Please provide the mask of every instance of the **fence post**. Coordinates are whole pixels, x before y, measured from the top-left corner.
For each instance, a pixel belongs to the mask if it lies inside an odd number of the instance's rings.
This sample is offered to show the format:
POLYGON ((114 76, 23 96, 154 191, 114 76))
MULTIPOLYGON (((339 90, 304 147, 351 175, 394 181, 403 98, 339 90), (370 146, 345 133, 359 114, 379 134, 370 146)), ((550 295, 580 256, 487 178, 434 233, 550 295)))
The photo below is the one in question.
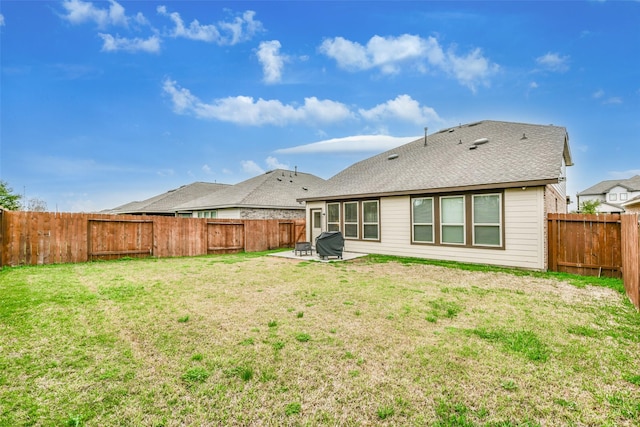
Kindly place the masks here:
POLYGON ((621 216, 622 259, 622 267, 625 292, 630 300, 639 311, 640 309, 640 240, 639 236, 640 232, 640 227, 638 224, 638 214, 625 214, 621 216))

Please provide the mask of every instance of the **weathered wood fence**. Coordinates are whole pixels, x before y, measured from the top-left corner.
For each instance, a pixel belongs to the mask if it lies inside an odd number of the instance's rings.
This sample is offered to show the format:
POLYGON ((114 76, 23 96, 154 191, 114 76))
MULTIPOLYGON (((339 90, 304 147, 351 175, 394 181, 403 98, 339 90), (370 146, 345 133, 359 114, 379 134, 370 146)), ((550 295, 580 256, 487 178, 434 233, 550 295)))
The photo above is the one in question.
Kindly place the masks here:
POLYGON ((548 214, 548 270, 576 274, 623 278, 626 292, 633 304, 640 310, 640 244, 639 239, 640 231, 637 214, 600 214, 596 215, 572 214, 548 214))
POLYGON ((29 212, 0 210, 0 266, 37 265, 60 263, 75 263, 101 259, 150 256, 161 257, 192 256, 217 253, 250 252, 292 247, 305 236, 305 223, 304 219, 286 220, 258 220, 187 218, 149 216, 29 212))

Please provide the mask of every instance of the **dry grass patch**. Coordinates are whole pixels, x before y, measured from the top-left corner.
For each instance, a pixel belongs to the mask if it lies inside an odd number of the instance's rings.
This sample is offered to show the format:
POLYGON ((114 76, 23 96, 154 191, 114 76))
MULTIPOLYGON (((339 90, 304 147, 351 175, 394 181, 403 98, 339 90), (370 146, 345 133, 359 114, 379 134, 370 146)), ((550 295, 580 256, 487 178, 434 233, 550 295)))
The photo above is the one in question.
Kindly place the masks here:
POLYGON ((639 335, 640 318, 623 295, 610 289, 591 286, 577 287, 555 279, 392 262, 378 263, 368 259, 338 263, 308 263, 267 256, 232 255, 224 256, 154 260, 140 260, 0 270, 0 425, 301 425, 636 425, 640 422, 639 335))

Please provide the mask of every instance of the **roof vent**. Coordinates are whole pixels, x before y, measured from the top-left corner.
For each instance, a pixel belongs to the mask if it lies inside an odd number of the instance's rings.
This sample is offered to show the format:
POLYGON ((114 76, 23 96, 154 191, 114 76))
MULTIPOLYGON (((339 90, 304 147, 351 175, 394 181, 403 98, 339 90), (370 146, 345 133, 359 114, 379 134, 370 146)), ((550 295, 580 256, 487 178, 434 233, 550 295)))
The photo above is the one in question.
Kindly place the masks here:
POLYGON ((282 181, 282 179, 278 177, 276 178, 278 181, 282 181))
POLYGON ((388 155, 388 160, 393 160, 399 157, 400 156, 396 153, 395 153, 388 155))
POLYGON ((308 191, 308 188, 306 187, 302 187, 303 190, 308 191))
POLYGON ((476 146, 488 143, 489 142, 488 138, 482 138, 475 140, 473 143, 474 146, 476 146))
POLYGON ((521 140, 525 140, 528 139, 525 133, 524 132, 521 138, 521 140))
POLYGON ((473 150, 478 148, 478 147, 477 145, 473 145, 469 147, 469 150, 473 150))

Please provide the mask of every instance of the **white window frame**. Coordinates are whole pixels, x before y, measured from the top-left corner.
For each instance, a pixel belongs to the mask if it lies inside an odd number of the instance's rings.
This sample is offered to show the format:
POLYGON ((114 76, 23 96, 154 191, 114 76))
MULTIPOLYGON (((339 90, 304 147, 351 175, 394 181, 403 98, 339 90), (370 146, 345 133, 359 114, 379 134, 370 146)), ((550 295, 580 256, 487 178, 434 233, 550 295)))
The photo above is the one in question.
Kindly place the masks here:
POLYGON ((380 240, 380 207, 379 200, 367 200, 362 202, 362 240, 380 240), (365 204, 369 204, 374 202, 376 206, 376 216, 377 222, 365 222, 366 217, 365 212, 365 204), (376 225, 376 237, 374 238, 370 237, 366 237, 365 230, 365 226, 371 226, 376 225))
POLYGON ((617 201, 617 193, 609 193, 609 200, 612 201, 617 201))
POLYGON ((430 196, 431 197, 419 197, 411 198, 411 205, 412 227, 411 226, 412 241, 414 243, 435 243, 435 215, 434 206, 435 202, 434 197, 430 196), (415 221, 414 210, 414 200, 431 200, 431 223, 419 223, 415 221), (431 241, 421 240, 416 240, 415 235, 415 226, 431 226, 431 230, 432 237, 431 241))
POLYGON ((326 219, 327 223, 327 231, 340 231, 341 229, 340 225, 341 213, 341 204, 338 202, 334 202, 330 203, 327 203, 327 215, 326 219), (337 205, 337 221, 331 221, 331 206, 337 205))
POLYGON ((345 239, 359 239, 360 235, 360 209, 358 201, 347 201, 349 202, 344 202, 342 207, 343 211, 343 235, 345 239), (355 221, 347 221, 347 205, 355 205, 355 221), (351 235, 347 235, 347 226, 355 226, 356 236, 351 235))
POLYGON ((502 211, 503 213, 502 204, 502 194, 498 193, 488 193, 486 194, 473 194, 471 198, 472 200, 471 212, 472 218, 472 236, 473 246, 496 247, 503 247, 503 224, 502 211), (498 196, 498 223, 480 223, 476 222, 475 217, 475 203, 476 197, 484 197, 488 196, 498 196), (483 243, 477 243, 476 240, 476 232, 475 234, 476 227, 497 227, 499 234, 499 244, 495 245, 483 243))
POLYGON ((439 203, 440 221, 440 244, 445 245, 466 246, 466 197, 463 195, 457 195, 453 196, 446 196, 440 197, 439 203), (448 199, 462 199, 462 223, 448 223, 444 222, 442 209, 443 205, 443 201, 448 199), (462 242, 446 242, 443 240, 444 234, 444 226, 462 226, 462 242))

